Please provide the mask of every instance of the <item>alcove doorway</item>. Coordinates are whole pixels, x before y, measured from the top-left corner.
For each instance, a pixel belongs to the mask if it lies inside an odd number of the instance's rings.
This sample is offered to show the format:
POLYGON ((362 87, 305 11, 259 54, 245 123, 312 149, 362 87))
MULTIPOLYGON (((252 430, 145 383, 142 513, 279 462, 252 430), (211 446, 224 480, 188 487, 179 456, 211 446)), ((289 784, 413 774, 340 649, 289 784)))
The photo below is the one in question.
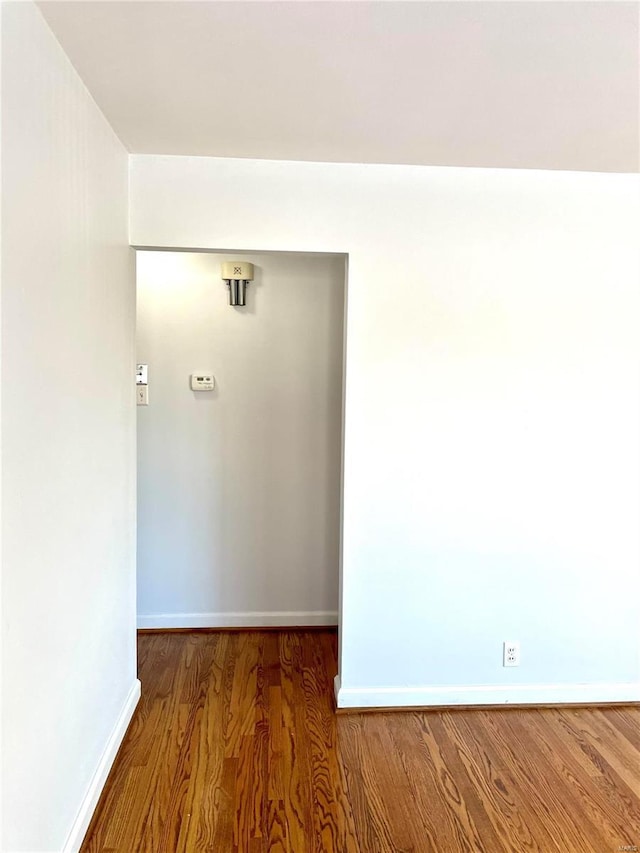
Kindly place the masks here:
POLYGON ((137 250, 137 363, 147 365, 148 404, 138 406, 138 625, 139 629, 314 626, 338 624, 342 461, 346 255, 331 254, 137 250), (248 285, 245 307, 232 307, 221 274, 222 263, 236 258, 254 264, 254 280, 248 285), (212 375, 213 390, 192 390, 192 375, 212 375))

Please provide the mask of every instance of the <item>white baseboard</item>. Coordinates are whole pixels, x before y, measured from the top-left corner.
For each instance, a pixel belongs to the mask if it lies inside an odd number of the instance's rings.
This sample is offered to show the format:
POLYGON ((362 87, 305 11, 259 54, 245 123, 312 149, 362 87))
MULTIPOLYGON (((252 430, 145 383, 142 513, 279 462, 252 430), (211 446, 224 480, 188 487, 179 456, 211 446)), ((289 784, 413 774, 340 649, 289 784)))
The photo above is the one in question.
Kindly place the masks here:
POLYGON ((562 684, 496 685, 476 685, 413 687, 369 687, 346 688, 341 686, 340 677, 336 676, 334 686, 337 708, 431 707, 463 705, 487 705, 530 704, 534 705, 561 704, 598 704, 640 702, 640 683, 562 684))
POLYGON ((199 628, 243 628, 321 626, 336 626, 338 622, 338 611, 271 611, 269 612, 215 612, 193 613, 153 614, 138 615, 137 624, 138 629, 199 628))
POLYGON ((68 837, 63 848, 63 853, 78 853, 96 807, 109 773, 141 695, 141 682, 136 678, 131 688, 97 766, 68 837))

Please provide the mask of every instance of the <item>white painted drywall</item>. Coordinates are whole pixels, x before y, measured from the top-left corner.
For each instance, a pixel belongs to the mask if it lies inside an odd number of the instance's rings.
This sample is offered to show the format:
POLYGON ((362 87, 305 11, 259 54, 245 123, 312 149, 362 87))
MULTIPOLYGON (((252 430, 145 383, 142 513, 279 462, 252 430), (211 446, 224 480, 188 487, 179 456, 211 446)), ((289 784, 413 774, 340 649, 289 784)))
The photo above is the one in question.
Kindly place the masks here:
POLYGON ((349 252, 347 328, 340 704, 405 704, 434 701, 434 687, 450 701, 530 701, 640 698, 640 644, 638 635, 640 436, 638 310, 640 306, 640 189, 638 176, 414 167, 310 164, 201 158, 132 156, 131 163, 131 239, 136 246, 349 252), (502 641, 521 641, 521 667, 502 668, 502 641))
POLYGON ((345 162, 632 171, 639 169, 639 5, 632 2, 335 2, 240 3, 236 2, 44 2, 41 9, 78 70, 131 152, 345 162))
POLYGON ((4 826, 3 851, 76 851, 137 697, 135 642, 135 419, 133 378, 135 293, 132 256, 127 237, 127 154, 95 105, 35 6, 29 3, 2 4, 2 465, 3 529, 2 574, 3 751, 2 764, 4 826))
POLYGON ((249 285, 246 308, 230 308, 227 288, 221 278, 221 261, 235 259, 233 254, 137 252, 137 361, 149 364, 149 406, 138 408, 138 622, 141 627, 197 627, 222 625, 337 624, 342 410, 342 367, 345 257, 270 254, 241 256, 255 265, 255 281, 249 285), (210 370, 217 380, 214 393, 191 391, 191 373, 210 370))

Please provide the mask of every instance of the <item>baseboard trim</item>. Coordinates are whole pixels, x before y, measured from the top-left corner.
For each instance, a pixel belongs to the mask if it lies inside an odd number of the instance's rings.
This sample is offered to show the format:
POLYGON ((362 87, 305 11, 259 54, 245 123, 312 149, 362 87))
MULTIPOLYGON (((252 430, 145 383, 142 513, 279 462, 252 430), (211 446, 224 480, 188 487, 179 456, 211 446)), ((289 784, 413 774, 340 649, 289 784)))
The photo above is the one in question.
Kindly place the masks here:
POLYGON ((73 825, 63 848, 63 853, 78 853, 119 748, 122 742, 141 695, 141 684, 137 678, 133 684, 126 699, 91 780, 73 825))
POLYGON ((569 704, 574 705, 633 704, 640 702, 640 683, 566 684, 490 685, 462 685, 458 686, 345 688, 341 685, 340 678, 336 676, 334 686, 337 709, 364 710, 368 709, 419 708, 467 706, 496 706, 515 705, 532 706, 569 704))
POLYGON ((238 612, 220 613, 216 612, 196 613, 154 614, 138 615, 137 627, 142 630, 146 629, 233 628, 303 627, 334 626, 338 624, 338 611, 272 611, 270 612, 238 612))

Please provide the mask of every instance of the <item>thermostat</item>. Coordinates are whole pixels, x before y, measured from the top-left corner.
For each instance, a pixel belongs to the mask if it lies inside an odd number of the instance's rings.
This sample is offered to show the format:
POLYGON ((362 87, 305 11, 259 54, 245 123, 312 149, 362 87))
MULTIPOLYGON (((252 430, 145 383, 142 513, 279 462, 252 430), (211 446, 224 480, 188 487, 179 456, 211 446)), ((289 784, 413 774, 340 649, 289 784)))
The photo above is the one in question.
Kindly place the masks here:
POLYGON ((215 384, 215 380, 212 374, 208 373, 196 373, 191 375, 191 389, 194 391, 210 391, 214 390, 215 384))

